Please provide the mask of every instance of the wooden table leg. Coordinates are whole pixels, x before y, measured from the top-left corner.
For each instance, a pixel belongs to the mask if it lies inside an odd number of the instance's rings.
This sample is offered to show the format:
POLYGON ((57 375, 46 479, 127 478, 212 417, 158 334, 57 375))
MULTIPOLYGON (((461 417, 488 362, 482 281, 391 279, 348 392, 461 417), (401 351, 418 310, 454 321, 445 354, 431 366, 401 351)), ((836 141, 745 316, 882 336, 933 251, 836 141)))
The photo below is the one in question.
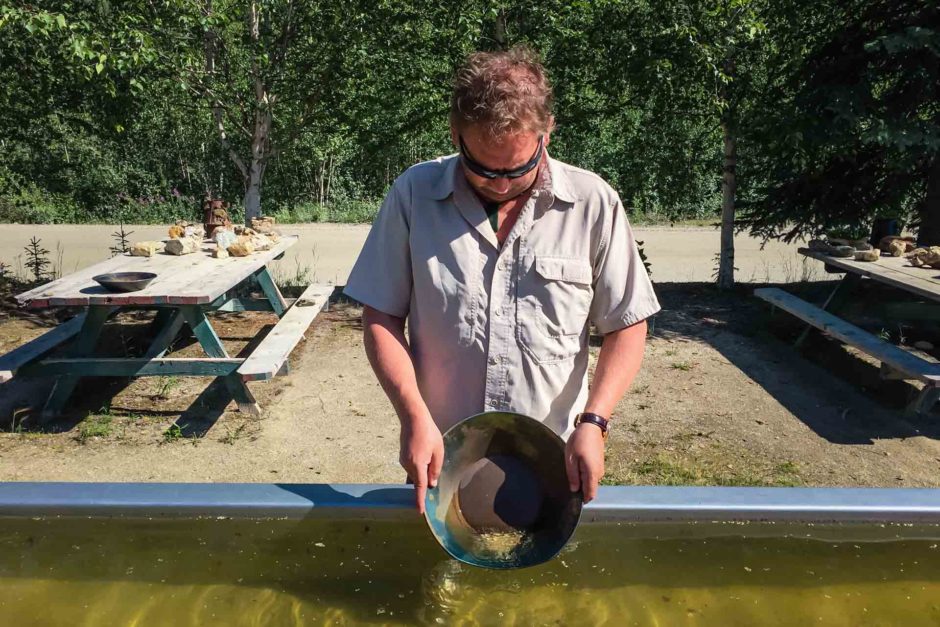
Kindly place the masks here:
MULTIPOLYGON (((824 310, 834 314, 843 307, 846 301, 856 287, 861 281, 861 277, 852 273, 846 273, 842 280, 838 283, 827 299, 821 307, 824 310)), ((794 347, 799 348, 803 344, 810 333, 815 328, 811 325, 807 324, 802 332, 795 342, 794 347)))
POLYGON ((909 414, 929 414, 934 406, 940 399, 940 388, 929 386, 925 386, 912 402, 907 406, 906 411, 909 414))
POLYGON ((266 297, 271 304, 273 310, 279 317, 283 316, 287 308, 287 304, 283 296, 274 281, 267 267, 266 266, 253 275, 254 279, 261 288, 266 297))
MULTIPOLYGON (((115 309, 110 306, 93 306, 89 307, 81 329, 68 352, 69 357, 84 357, 91 356, 95 348, 102 329, 108 317, 115 309)), ((69 399, 82 375, 79 374, 60 375, 56 380, 43 409, 41 419, 45 420, 59 414, 69 399)))
MULTIPOLYGON (((228 358, 229 356, 202 309, 198 306, 182 306, 180 311, 208 356, 215 358, 228 358)), ((255 416, 260 416, 260 407, 247 386, 237 373, 221 377, 240 410, 255 416)))
POLYGON ((174 308, 162 307, 157 309, 155 316, 149 327, 149 336, 154 337, 164 329, 166 324, 170 319, 176 310, 174 308))
POLYGON ((183 316, 178 308, 161 308, 157 315, 157 320, 162 320, 162 324, 158 329, 147 351, 143 357, 150 359, 156 359, 161 357, 167 353, 173 341, 179 333, 185 321, 183 316))

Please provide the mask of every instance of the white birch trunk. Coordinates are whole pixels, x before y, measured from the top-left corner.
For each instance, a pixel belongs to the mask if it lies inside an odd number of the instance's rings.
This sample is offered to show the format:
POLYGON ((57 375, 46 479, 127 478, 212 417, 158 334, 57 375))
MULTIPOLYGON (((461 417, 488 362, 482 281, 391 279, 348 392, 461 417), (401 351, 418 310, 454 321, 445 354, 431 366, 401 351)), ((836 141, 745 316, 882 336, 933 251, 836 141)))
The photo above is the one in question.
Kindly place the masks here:
POLYGON ((735 209, 736 175, 736 139, 732 131, 728 120, 724 119, 721 125, 723 136, 724 151, 722 185, 722 205, 721 224, 720 255, 717 283, 719 289, 731 289, 734 285, 734 231, 735 209))

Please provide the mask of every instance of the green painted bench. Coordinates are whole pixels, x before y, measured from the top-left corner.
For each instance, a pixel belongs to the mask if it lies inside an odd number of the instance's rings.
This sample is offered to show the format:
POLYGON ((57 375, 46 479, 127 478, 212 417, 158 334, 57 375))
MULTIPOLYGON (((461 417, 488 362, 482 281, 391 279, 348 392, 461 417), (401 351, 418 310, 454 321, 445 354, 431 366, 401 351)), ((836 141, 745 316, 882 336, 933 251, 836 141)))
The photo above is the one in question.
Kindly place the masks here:
POLYGON ((940 396, 940 363, 928 361, 902 348, 887 342, 858 327, 847 322, 828 312, 778 288, 761 288, 754 291, 755 296, 791 314, 827 334, 870 355, 882 362, 882 377, 909 380, 918 380, 924 383, 924 388, 920 393, 908 406, 908 412, 919 413, 928 413, 940 396))
POLYGON ((84 312, 58 325, 42 335, 4 355, 0 355, 0 384, 11 380, 19 369, 44 356, 60 345, 78 334, 82 327, 86 315, 84 312))
POLYGON ((301 296, 293 302, 275 326, 245 360, 236 371, 243 381, 253 381, 268 380, 285 371, 289 355, 300 341, 318 314, 326 308, 330 296, 334 290, 334 286, 313 284, 307 287, 301 296))

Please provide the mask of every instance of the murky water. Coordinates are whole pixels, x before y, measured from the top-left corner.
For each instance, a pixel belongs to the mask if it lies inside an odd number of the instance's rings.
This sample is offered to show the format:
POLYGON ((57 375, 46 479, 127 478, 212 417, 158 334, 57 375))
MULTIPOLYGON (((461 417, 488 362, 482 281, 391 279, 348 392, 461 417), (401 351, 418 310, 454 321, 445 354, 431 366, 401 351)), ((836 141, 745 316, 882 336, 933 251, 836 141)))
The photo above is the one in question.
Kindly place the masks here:
POLYGON ((497 572, 466 567, 448 559, 419 520, 412 524, 365 521, 49 519, 0 519, 0 625, 89 625, 314 625, 318 624, 713 625, 935 625, 940 623, 940 562, 940 529, 904 526, 787 526, 776 524, 584 525, 560 557, 537 568, 497 572))

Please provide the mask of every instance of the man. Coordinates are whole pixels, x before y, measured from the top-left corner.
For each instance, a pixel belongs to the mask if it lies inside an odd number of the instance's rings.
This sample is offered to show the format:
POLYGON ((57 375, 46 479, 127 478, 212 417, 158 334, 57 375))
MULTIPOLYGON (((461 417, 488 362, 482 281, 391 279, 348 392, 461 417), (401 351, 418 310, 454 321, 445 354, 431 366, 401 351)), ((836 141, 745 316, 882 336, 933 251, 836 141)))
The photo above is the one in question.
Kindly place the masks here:
POLYGON ((370 362, 401 421, 400 462, 415 485, 418 510, 423 512, 426 488, 435 486, 443 463, 442 432, 465 417, 490 410, 516 411, 542 421, 566 439, 567 471, 571 490, 582 489, 586 501, 593 499, 604 470, 604 444, 610 415, 639 369, 645 344, 646 319, 660 309, 617 194, 596 175, 549 158, 547 150, 554 124, 551 89, 542 66, 528 50, 517 48, 501 52, 472 54, 457 73, 451 105, 451 138, 460 153, 412 166, 392 185, 348 280, 344 293, 363 304, 364 343, 370 362), (590 393, 587 386, 589 321, 604 337, 590 393))

